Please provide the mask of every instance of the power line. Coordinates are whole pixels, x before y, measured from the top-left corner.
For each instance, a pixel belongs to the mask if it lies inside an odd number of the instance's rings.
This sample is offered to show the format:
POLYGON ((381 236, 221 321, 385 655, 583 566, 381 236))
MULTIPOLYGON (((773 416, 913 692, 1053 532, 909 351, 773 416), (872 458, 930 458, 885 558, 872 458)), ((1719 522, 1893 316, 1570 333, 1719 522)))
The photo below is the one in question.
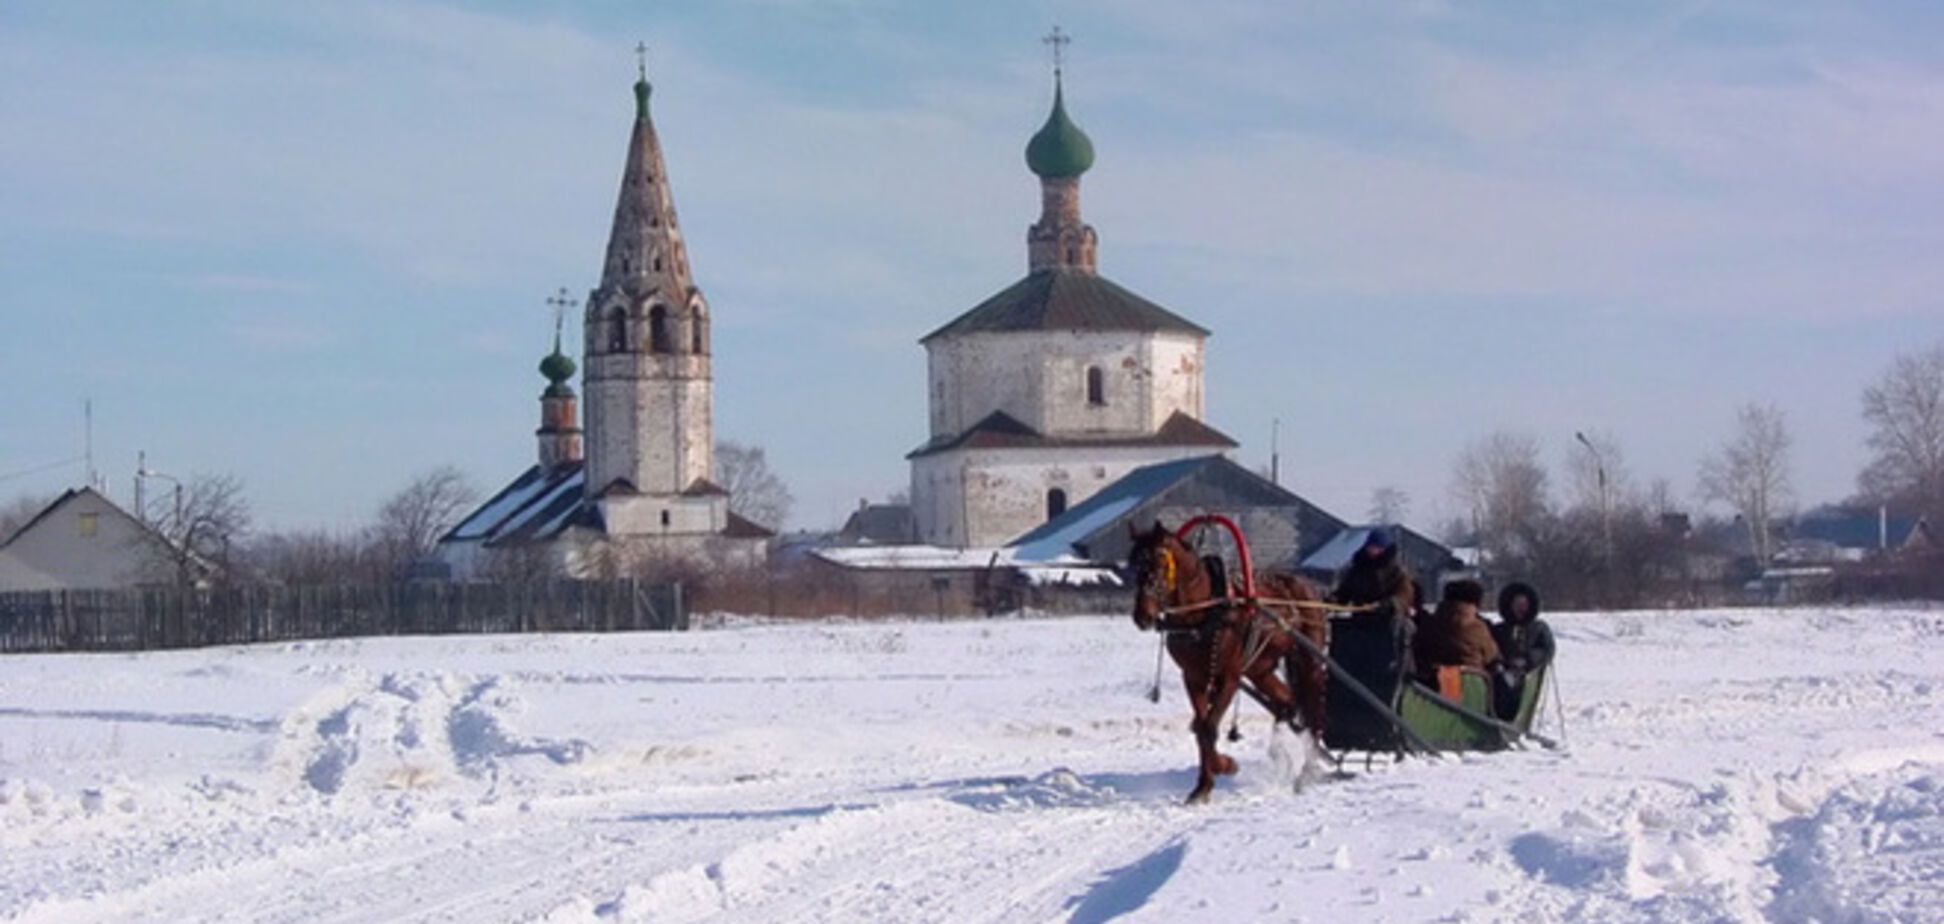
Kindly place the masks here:
POLYGON ((0 481, 6 481, 31 475, 87 461, 88 457, 84 454, 38 465, 8 473, 0 474, 0 481))

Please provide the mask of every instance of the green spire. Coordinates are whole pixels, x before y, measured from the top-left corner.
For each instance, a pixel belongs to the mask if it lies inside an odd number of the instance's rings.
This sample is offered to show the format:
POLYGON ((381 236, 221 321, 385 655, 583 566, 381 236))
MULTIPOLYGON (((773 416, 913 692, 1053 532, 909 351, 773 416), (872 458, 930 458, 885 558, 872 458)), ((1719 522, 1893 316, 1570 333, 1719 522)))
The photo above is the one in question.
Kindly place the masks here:
POLYGON ((647 50, 645 43, 638 43, 636 48, 638 63, 638 79, 633 86, 637 105, 637 119, 646 119, 648 115, 648 103, 652 88, 647 80, 645 70, 645 57, 647 50))
POLYGON ((1061 73, 1055 70, 1056 90, 1053 108, 1046 122, 1030 140, 1026 148, 1026 161, 1032 172, 1043 178, 1076 178, 1093 166, 1094 154, 1090 139, 1069 117, 1064 109, 1061 73))

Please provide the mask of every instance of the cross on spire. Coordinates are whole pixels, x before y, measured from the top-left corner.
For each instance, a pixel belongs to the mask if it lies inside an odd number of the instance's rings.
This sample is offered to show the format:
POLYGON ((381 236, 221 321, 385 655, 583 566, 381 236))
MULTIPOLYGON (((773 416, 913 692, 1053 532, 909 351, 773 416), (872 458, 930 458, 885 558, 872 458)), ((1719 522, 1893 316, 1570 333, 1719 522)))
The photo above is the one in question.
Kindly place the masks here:
POLYGON ((569 292, 565 287, 560 287, 556 294, 547 298, 545 302, 552 310, 554 314, 555 349, 559 349, 565 311, 576 306, 580 303, 570 297, 569 292))
POLYGON ((644 42, 638 42, 635 50, 637 55, 638 71, 639 80, 645 81, 645 62, 646 54, 648 49, 644 42))
POLYGON ((1056 24, 1052 28, 1048 35, 1042 38, 1043 43, 1050 47, 1056 76, 1062 72, 1064 47, 1072 42, 1071 36, 1063 32, 1061 28, 1056 24))

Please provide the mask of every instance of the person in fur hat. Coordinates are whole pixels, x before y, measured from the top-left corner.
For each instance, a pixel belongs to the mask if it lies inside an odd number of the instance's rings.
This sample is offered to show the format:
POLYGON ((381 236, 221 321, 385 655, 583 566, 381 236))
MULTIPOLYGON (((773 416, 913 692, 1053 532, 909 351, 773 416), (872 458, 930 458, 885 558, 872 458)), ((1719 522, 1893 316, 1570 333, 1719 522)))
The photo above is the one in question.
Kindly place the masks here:
POLYGON ((1332 598, 1335 602, 1356 606, 1371 605, 1395 618, 1409 619, 1413 615, 1416 604, 1416 591, 1414 582, 1398 559, 1399 551, 1397 543, 1390 530, 1382 527, 1370 530, 1365 542, 1340 577, 1332 598))
POLYGON ((1420 621, 1414 644, 1415 662, 1420 673, 1432 676, 1439 667, 1454 666, 1483 670, 1495 668, 1500 660, 1500 652, 1490 629, 1478 613, 1485 594, 1483 587, 1478 581, 1466 579, 1451 582, 1445 588, 1442 600, 1433 613, 1420 621))
POLYGON ((1501 714, 1516 713, 1525 678, 1551 665, 1555 652, 1555 640, 1551 629, 1540 616, 1540 599, 1535 589, 1527 583, 1515 582, 1504 587, 1498 597, 1498 610, 1501 621, 1490 628, 1503 656, 1499 676, 1499 700, 1501 714))

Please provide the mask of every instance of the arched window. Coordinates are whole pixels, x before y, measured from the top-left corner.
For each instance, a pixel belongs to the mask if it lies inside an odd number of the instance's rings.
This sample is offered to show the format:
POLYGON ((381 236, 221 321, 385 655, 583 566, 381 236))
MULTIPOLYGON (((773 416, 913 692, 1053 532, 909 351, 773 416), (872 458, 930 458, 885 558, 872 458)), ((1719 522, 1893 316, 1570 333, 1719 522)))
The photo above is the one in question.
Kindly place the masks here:
POLYGON ((649 347, 651 353, 668 353, 673 351, 666 307, 657 304, 648 313, 649 331, 649 347))
POLYGON ((1097 366, 1089 366, 1085 374, 1087 403, 1092 406, 1103 406, 1107 403, 1105 397, 1103 370, 1097 366))
POLYGON ((616 306, 610 310, 606 323, 607 333, 607 352, 629 352, 626 311, 621 307, 616 306))
POLYGON ((691 316, 691 338, 690 351, 695 354, 702 355, 707 353, 707 318, 698 311, 691 316))
POLYGON ((1066 511, 1068 502, 1066 492, 1061 488, 1052 488, 1047 492, 1046 499, 1047 516, 1048 520, 1054 519, 1066 511))

